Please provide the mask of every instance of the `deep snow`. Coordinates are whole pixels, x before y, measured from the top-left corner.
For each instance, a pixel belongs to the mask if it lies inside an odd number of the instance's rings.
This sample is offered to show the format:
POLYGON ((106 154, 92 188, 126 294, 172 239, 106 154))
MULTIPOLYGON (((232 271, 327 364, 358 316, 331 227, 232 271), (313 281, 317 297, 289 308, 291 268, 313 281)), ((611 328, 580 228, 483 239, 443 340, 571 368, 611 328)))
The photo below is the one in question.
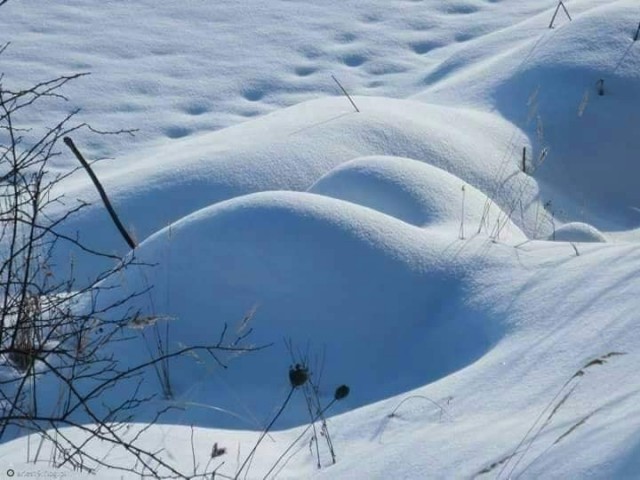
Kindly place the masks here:
MULTIPOLYGON (((287 370, 292 361, 282 339, 309 353, 326 404, 338 384, 349 384, 353 393, 333 410, 329 425, 339 461, 333 466, 323 450, 324 468, 317 471, 308 431, 277 478, 640 478, 640 450, 638 282, 640 203, 636 184, 640 87, 640 41, 632 42, 640 15, 636 1, 567 0, 572 21, 559 14, 554 30, 547 28, 557 2, 514 0, 323 2, 286 1, 161 4, 147 1, 86 3, 69 0, 54 3, 13 1, 0 8, 0 34, 14 42, 1 58, 8 84, 48 78, 61 72, 91 70, 93 74, 65 90, 86 120, 103 129, 141 127, 138 137, 78 137, 90 157, 115 156, 95 168, 119 211, 140 242, 134 257, 157 266, 127 268, 110 298, 154 284, 150 294, 137 298, 133 306, 146 314, 168 316, 174 345, 216 340, 225 322, 233 326, 254 308, 252 342, 274 346, 230 360, 228 371, 175 361, 175 403, 187 409, 171 413, 142 440, 146 446, 166 448, 166 456, 191 469, 190 428, 196 425, 196 453, 205 463, 215 441, 230 449, 219 472, 232 477, 263 426, 288 390, 287 370), (544 419, 573 385, 575 389, 537 436, 526 436, 541 414, 544 419), (361 111, 356 112, 331 79, 333 73, 343 82, 361 111), (584 368, 592 359, 613 353, 606 361, 584 368), (604 79, 604 96, 598 95, 597 80, 604 79)), ((94 203, 64 227, 96 249, 128 254, 86 178, 78 171, 60 187, 67 197, 94 203)), ((253 461, 249 477, 261 478, 303 428, 308 415, 299 394, 253 461)), ((72 254, 80 282, 106 266, 67 249, 56 258, 61 276, 72 254)), ((0 445, 0 465, 25 470, 25 437, 0 445)), ((140 343, 113 347, 131 363, 147 357, 140 343)), ((56 108, 23 120, 36 126, 61 112, 56 108)), ((71 155, 56 158, 57 170, 73 165, 71 155)), ((150 374, 144 392, 157 392, 157 380, 150 374)))

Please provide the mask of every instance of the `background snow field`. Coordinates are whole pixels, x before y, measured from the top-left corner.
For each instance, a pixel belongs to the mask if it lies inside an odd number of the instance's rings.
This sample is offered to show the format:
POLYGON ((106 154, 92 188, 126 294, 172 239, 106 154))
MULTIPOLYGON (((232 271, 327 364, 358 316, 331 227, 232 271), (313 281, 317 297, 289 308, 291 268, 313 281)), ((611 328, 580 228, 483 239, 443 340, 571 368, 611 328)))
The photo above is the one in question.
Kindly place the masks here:
MULTIPOLYGON (((328 424, 338 459, 334 466, 325 450, 318 470, 308 431, 276 477, 294 479, 553 478, 640 479, 640 315, 640 187, 640 40, 633 42, 640 17, 638 0, 565 0, 571 21, 561 11, 549 29, 557 0, 402 0, 154 2, 12 0, 0 8, 0 42, 13 42, 0 57, 5 86, 26 85, 63 74, 92 72, 65 87, 69 102, 30 112, 21 122, 38 129, 80 106, 79 118, 102 130, 139 129, 135 137, 77 134, 76 143, 94 161, 97 174, 139 247, 129 252, 83 171, 75 172, 56 188, 68 200, 47 212, 54 219, 79 198, 92 204, 66 223, 63 231, 95 249, 140 260, 110 280, 98 306, 153 286, 126 307, 168 319, 173 347, 216 342, 225 324, 236 330, 250 311, 251 343, 271 347, 230 359, 226 370, 206 360, 178 359, 172 363, 174 400, 157 400, 132 421, 131 435, 161 407, 178 406, 140 439, 186 470, 190 470, 192 424, 195 454, 206 464, 215 441, 229 449, 219 473, 232 477, 290 388, 287 374, 291 361, 284 339, 309 356, 323 404, 332 400, 336 385, 349 384, 351 396, 336 404, 328 424), (331 74, 345 86, 360 112, 342 95, 331 74)), ((305 400, 298 394, 254 458, 247 478, 264 478, 280 455, 305 430, 309 417, 305 400)), ((70 246, 56 253, 55 275, 73 273, 81 284, 113 264, 70 246)), ((37 441, 24 435, 0 445, 0 468, 28 469, 24 452, 37 441)), ((142 338, 109 347, 133 366, 149 357, 142 338)), ((70 152, 64 152, 51 167, 59 173, 77 165, 70 152)), ((140 389, 145 395, 159 392, 157 378, 151 373, 140 389)), ((50 385, 42 406, 55 404, 55 384, 50 385)), ((120 478, 121 473, 102 469, 99 478, 120 478)))

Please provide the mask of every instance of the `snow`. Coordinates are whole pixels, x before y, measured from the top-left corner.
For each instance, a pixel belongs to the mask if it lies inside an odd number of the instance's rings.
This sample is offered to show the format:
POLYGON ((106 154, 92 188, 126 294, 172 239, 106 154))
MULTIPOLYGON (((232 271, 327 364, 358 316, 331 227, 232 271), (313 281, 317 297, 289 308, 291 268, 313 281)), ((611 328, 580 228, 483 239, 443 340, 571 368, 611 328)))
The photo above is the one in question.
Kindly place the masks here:
MULTIPOLYGON (((553 29, 547 27, 558 2, 514 0, 319 2, 296 0, 163 4, 147 1, 86 3, 73 0, 10 2, 0 8, 0 39, 14 42, 1 58, 10 86, 89 69, 93 74, 64 87, 70 103, 34 112, 22 122, 39 127, 75 106, 83 106, 79 119, 105 130, 140 127, 137 137, 78 135, 77 142, 90 159, 111 156, 94 167, 124 222, 141 244, 131 253, 126 249, 83 171, 76 172, 58 187, 71 204, 78 198, 93 203, 63 227, 93 248, 127 256, 152 266, 131 265, 109 282, 104 304, 153 284, 152 290, 128 305, 146 315, 168 318, 173 346, 216 342, 225 325, 235 332, 250 311, 251 343, 271 347, 227 359, 228 370, 206 360, 179 359, 172 363, 175 399, 154 401, 152 407, 178 406, 139 440, 190 471, 192 424, 196 457, 205 464, 215 441, 229 450, 219 473, 232 477, 290 388, 287 373, 293 361, 284 341, 292 341, 297 355, 308 355, 323 405, 330 402, 338 385, 349 384, 352 394, 332 407, 328 423, 338 460, 334 466, 321 437, 322 470, 316 468, 306 405, 299 391, 253 460, 248 478, 263 478, 288 446, 303 432, 302 440, 288 453, 277 478, 639 478, 640 408, 637 401, 640 330, 637 320, 640 200, 636 189, 640 87, 640 42, 632 41, 640 14, 634 0, 567 0, 572 22, 560 10, 553 29), (360 112, 342 95, 331 74, 347 88, 360 112)), ((69 256, 80 283, 110 265, 70 247, 56 257, 56 275, 69 273, 69 256)), ((25 453, 37 440, 24 436, 0 443, 0 467, 27 471, 25 453)), ((112 346, 114 355, 133 365, 148 358, 142 339, 112 346)), ((53 159, 57 172, 75 165, 71 154, 53 159)), ((132 433, 153 416, 151 409, 133 418, 132 433)), ((150 374, 141 393, 158 392, 157 378, 150 374)), ((101 399, 108 403, 123 392, 114 388, 101 399)), ((99 478, 120 478, 120 473, 101 469, 99 478)), ((56 204, 47 214, 60 215, 65 206, 56 204)))
POLYGON ((635 171, 635 154, 640 146, 637 138, 626 134, 628 122, 636 122, 638 117, 629 107, 640 100, 640 84, 636 81, 640 57, 633 38, 638 23, 630 20, 637 15, 637 3, 632 1, 572 1, 573 22, 567 22, 562 13, 558 15, 558 28, 546 29, 550 19, 550 12, 546 11, 493 34, 482 37, 454 54, 428 77, 438 80, 416 97, 425 101, 449 104, 477 106, 499 112, 527 134, 533 146, 533 158, 537 158, 544 147, 551 153, 535 173, 541 188, 570 193, 576 205, 560 207, 570 210, 569 215, 595 225, 613 229, 615 224, 627 229, 637 223, 637 214, 631 209, 638 204, 637 189, 627 173, 635 171), (597 83, 604 80, 604 95, 599 97, 597 83))
POLYGON ((326 0, 320 3, 279 0, 266 4, 258 0, 241 2, 218 0, 214 9, 207 2, 190 2, 188 6, 142 0, 126 6, 116 0, 106 0, 90 6, 81 0, 50 3, 39 0, 26 3, 10 1, 3 8, 2 35, 14 43, 3 56, 4 69, 12 72, 11 82, 48 79, 55 74, 89 71, 91 76, 66 90, 71 102, 85 111, 82 117, 101 129, 140 128, 136 143, 127 138, 87 138, 94 157, 120 156, 134 144, 166 144, 169 139, 183 138, 221 128, 307 100, 340 93, 330 76, 334 73, 352 94, 390 96, 398 99, 421 90, 424 71, 435 66, 440 56, 453 47, 550 7, 553 1, 547 0, 535 6, 521 5, 506 15, 495 15, 495 5, 484 2, 456 2, 450 6, 438 0, 424 2, 398 1, 395 8, 380 0, 364 5, 358 1, 326 0))
MULTIPOLYGON (((300 348, 324 356, 322 380, 337 385, 347 383, 359 394, 345 403, 354 407, 405 391, 441 377, 473 362, 497 340, 503 327, 466 306, 466 263, 441 257, 437 252, 456 247, 456 239, 441 233, 424 231, 376 211, 339 200, 313 194, 294 192, 265 192, 235 198, 198 211, 160 231, 141 244, 135 258, 144 264, 160 261, 158 267, 144 274, 135 268, 117 280, 131 292, 142 290, 148 276, 154 279, 153 291, 133 306, 145 316, 164 313, 182 324, 173 341, 187 345, 202 342, 205 324, 213 341, 223 325, 221 319, 239 319, 255 305, 253 343, 275 345, 270 349, 232 361, 233 368, 220 374, 233 386, 233 395, 221 394, 217 385, 201 378, 202 372, 181 375, 177 382, 178 397, 198 383, 198 392, 189 392, 190 398, 202 404, 207 401, 231 410, 238 395, 259 418, 266 417, 288 384, 282 373, 291 361, 281 339, 291 339, 300 348), (206 312, 207 320, 192 322, 206 312)), ((218 418, 206 411, 206 418, 198 418, 198 422, 240 427, 236 418, 218 418)), ((100 298, 107 306, 124 292, 118 290, 100 298)), ((298 415, 291 413, 284 423, 303 423, 305 410, 298 415)), ((334 395, 331 387, 324 394, 334 395)), ((479 200, 475 210, 483 208, 479 200)))
MULTIPOLYGON (((192 212, 208 205, 244 194, 269 190, 307 190, 323 175, 345 162, 365 155, 393 155, 419 160, 447 170, 461 177, 457 189, 467 182, 485 191, 494 191, 497 176, 504 173, 513 176, 509 184, 494 196, 498 205, 507 210, 514 206, 508 190, 523 190, 521 204, 528 205, 535 200, 536 185, 519 171, 514 161, 503 159, 503 147, 514 134, 512 126, 495 116, 469 110, 427 105, 417 102, 371 97, 355 97, 363 112, 357 114, 345 98, 321 99, 303 103, 224 130, 148 150, 144 159, 137 154, 108 162, 98 162, 96 171, 125 223, 139 240, 192 212), (174 199, 157 208, 158 198, 164 196, 174 199), (462 128, 456 131, 445 126, 454 123, 462 128)), ((94 204, 65 225, 65 233, 78 236, 86 244, 100 251, 125 253, 123 242, 116 231, 110 227, 109 220, 92 186, 87 183, 84 172, 77 172, 60 189, 69 198, 82 198, 94 204)), ((74 271, 81 279, 94 273, 93 264, 75 263, 74 271)), ((533 212, 524 212, 518 203, 518 214, 527 228, 536 228, 533 212)), ((461 209, 462 195, 451 199, 461 209)), ((73 252, 81 258, 82 252, 73 252)))
POLYGON ((576 242, 606 242, 607 240, 605 236, 593 226, 579 222, 570 222, 558 228, 549 240, 576 242))
MULTIPOLYGON (((463 234, 465 223, 470 230, 483 222, 493 226, 501 216, 506 217, 505 213, 498 208, 491 209, 485 215, 485 205, 491 200, 473 187, 464 183, 460 178, 430 164, 404 158, 382 156, 357 158, 331 171, 312 186, 310 191, 365 206, 388 214, 410 224, 424 227, 434 224, 453 224, 454 227, 462 224, 463 234)), ((509 221, 509 230, 518 238, 523 240, 527 238, 509 221)))

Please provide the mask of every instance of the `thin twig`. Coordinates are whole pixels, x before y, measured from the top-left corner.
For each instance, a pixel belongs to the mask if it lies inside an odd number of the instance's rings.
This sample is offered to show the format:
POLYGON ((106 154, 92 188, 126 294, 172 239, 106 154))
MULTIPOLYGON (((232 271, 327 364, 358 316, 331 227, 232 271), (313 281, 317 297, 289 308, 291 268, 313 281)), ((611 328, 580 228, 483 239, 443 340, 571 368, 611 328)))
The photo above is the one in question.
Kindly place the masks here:
POLYGON ((354 107, 355 111, 359 113, 360 111, 351 97, 334 75, 330 75, 342 91, 343 93, 348 99, 352 105, 354 107))
POLYGON ((287 448, 280 456, 276 461, 269 471, 267 472, 263 478, 263 480, 266 480, 280 462, 295 445, 309 430, 314 423, 323 415, 329 410, 334 403, 336 403, 337 399, 333 399, 322 411, 320 411, 312 421, 287 448))
POLYGON ((110 202, 100 182, 88 163, 79 151, 70 137, 64 137, 63 141, 71 150, 86 170, 99 193, 102 200, 114 223, 125 240, 131 249, 135 249, 137 245, 135 241, 131 237, 121 222, 110 202))
POLYGON ((567 9, 562 0, 560 0, 557 6, 550 23, 548 28, 553 28, 553 25, 560 8, 561 7, 570 21, 572 21, 572 19, 567 9))
POLYGON ((572 19, 563 1, 560 1, 560 3, 565 13, 570 21, 572 21, 572 19))
POLYGON ((293 386, 291 386, 290 390, 285 400, 276 414, 272 420, 269 424, 264 430, 261 434, 258 440, 242 464, 240 468, 233 479, 237 480, 241 473, 249 461, 255 453, 258 447, 262 441, 276 421, 280 416, 286 407, 290 400, 296 388, 293 386))

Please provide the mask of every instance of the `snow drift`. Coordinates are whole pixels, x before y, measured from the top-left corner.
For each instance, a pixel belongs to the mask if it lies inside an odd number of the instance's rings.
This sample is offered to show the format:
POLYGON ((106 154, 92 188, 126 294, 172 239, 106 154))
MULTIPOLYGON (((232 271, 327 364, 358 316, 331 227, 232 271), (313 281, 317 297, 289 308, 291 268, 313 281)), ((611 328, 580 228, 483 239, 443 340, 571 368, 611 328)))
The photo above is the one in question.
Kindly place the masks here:
MULTIPOLYGON (((286 390, 288 366, 293 362, 282 339, 290 340, 301 351, 323 361, 316 371, 322 370, 323 394, 331 396, 336 385, 347 382, 354 390, 347 407, 354 408, 443 377, 473 362, 501 337, 501 324, 466 305, 466 266, 451 258, 441 257, 437 252, 461 247, 455 229, 447 233, 425 231, 365 207, 314 194, 290 192, 268 192, 239 197, 193 213, 149 238, 135 251, 137 260, 157 267, 130 267, 118 282, 126 287, 100 299, 107 304, 124 293, 143 290, 149 278, 154 279, 150 297, 141 296, 133 306, 144 315, 161 314, 171 316, 172 344, 202 344, 207 338, 214 344, 225 323, 233 324, 256 306, 251 342, 258 345, 273 344, 269 349, 235 359, 229 372, 200 370, 184 371, 174 379, 177 397, 234 410, 238 398, 245 399, 247 409, 264 419, 286 390), (220 383, 232 385, 231 392, 220 388, 220 383)), ((198 423, 219 426, 247 427, 235 418, 206 412, 195 412, 198 423)), ((286 418, 288 425, 304 421, 306 410, 286 418)), ((138 356, 127 347, 129 361, 135 361, 138 356)), ((191 413, 179 421, 195 421, 191 413)))

